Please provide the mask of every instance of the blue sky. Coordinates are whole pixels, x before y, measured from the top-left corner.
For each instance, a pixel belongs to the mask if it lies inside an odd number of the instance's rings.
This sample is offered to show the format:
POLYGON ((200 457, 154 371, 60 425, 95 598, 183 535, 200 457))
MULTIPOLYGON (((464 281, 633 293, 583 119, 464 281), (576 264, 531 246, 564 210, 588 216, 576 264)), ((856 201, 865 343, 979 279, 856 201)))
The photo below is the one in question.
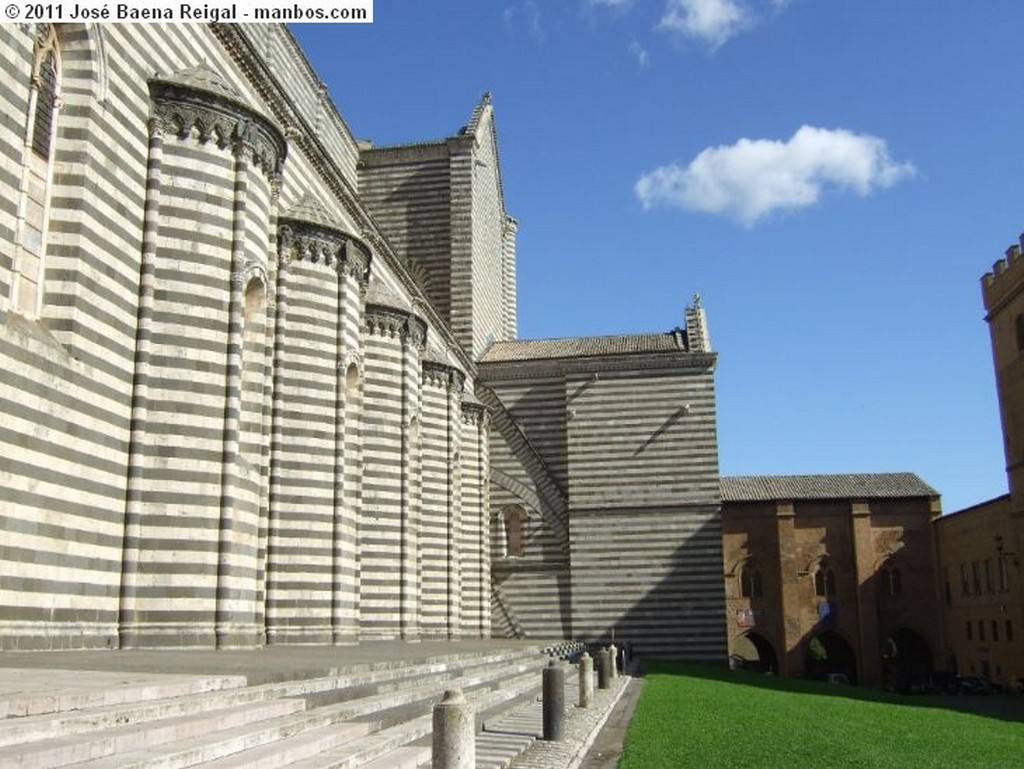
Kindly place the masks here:
POLYGON ((683 306, 700 291, 719 358, 717 381, 722 474, 915 471, 941 492, 947 512, 1005 493, 1004 461, 979 278, 1024 229, 1019 180, 1024 178, 1024 92, 1018 38, 1024 26, 1024 2, 1004 0, 973 3, 942 0, 455 0, 451 2, 376 0, 373 25, 300 25, 293 28, 356 136, 384 144, 440 138, 457 132, 484 91, 494 94, 507 208, 520 222, 518 248, 520 337, 531 338, 667 330, 682 323, 683 306))

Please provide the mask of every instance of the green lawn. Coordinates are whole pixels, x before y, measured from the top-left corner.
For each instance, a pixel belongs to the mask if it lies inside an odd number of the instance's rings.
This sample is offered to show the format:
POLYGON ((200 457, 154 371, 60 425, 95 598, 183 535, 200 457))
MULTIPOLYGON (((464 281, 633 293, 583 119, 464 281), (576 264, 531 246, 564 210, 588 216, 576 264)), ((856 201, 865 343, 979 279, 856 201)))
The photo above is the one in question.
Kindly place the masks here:
POLYGON ((865 689, 679 664, 652 665, 631 724, 619 769, 658 769, 707 768, 796 769, 866 767, 946 769, 1020 769, 1024 764, 1024 697, 901 697, 865 689), (986 708, 988 716, 959 711, 950 708, 986 708))

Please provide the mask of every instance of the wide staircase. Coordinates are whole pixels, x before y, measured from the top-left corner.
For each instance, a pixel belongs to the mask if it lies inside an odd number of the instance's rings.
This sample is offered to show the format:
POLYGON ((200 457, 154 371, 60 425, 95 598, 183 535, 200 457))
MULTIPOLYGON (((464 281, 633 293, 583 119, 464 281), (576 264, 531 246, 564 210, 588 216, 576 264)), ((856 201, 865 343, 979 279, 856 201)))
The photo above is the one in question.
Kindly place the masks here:
MULTIPOLYGON (((74 685, 54 686, 50 670, 1 671, 20 683, 0 691, 0 766, 4 769, 46 769, 53 766, 80 769, 177 769, 190 766, 205 769, 413 769, 430 765, 432 709, 446 689, 460 688, 476 712, 478 729, 489 723, 504 723, 530 708, 540 695, 543 668, 551 655, 570 659, 582 651, 581 644, 563 644, 456 653, 424 661, 372 664, 321 674, 314 670, 288 675, 289 680, 259 682, 260 676, 216 675, 123 674, 88 671, 64 672, 62 678, 74 685)), ((534 739, 525 733, 481 740, 482 765, 505 766, 534 739)))

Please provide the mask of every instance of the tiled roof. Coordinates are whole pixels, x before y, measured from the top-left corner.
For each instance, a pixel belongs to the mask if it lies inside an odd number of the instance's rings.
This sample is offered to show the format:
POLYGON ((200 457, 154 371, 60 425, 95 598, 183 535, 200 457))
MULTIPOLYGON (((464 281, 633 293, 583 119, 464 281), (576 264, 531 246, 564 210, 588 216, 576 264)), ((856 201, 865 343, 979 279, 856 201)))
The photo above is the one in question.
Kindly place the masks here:
POLYGON ((721 477, 720 482, 723 501, 798 500, 803 499, 862 499, 873 498, 888 499, 938 496, 938 492, 913 473, 867 473, 857 474, 770 476, 743 476, 721 477))
POLYGON ((604 356, 643 353, 657 353, 686 351, 681 336, 671 332, 610 336, 531 340, 502 341, 493 343, 485 352, 481 359, 481 363, 604 356))

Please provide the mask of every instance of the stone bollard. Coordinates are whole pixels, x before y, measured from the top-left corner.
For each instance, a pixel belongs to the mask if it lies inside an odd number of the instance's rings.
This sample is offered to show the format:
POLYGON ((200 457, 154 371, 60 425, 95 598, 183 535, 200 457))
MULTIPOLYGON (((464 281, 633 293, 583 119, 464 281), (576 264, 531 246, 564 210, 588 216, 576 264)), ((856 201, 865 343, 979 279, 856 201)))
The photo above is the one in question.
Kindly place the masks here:
POLYGON ((472 769, 475 765, 475 721, 472 709, 459 689, 445 691, 440 703, 433 707, 432 769, 472 769))
POLYGON ((585 650, 579 661, 579 697, 578 706, 581 708, 589 708, 593 705, 594 691, 594 679, 593 660, 585 650))
POLYGON ((598 652, 597 656, 598 680, 598 689, 608 689, 610 685, 610 663, 607 649, 602 648, 598 652))
POLYGON ((559 741, 564 739, 565 719, 565 686, 564 669, 557 659, 552 658, 543 672, 542 677, 543 702, 542 706, 543 720, 543 739, 547 741, 559 741))
POLYGON ((618 648, 613 644, 611 644, 608 649, 610 664, 610 678, 615 679, 618 675, 618 648))

